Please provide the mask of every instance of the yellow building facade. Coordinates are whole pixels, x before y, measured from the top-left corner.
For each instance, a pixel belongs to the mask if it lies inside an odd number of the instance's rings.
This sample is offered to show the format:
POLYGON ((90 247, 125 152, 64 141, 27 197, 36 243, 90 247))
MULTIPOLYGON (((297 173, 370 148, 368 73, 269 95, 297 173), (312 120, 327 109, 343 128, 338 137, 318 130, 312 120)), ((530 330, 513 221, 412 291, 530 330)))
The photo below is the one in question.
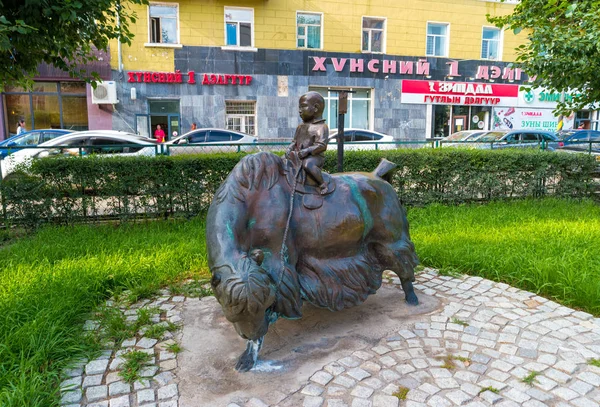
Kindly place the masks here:
MULTIPOLYGON (((322 43, 318 50, 334 52, 361 53, 362 17, 376 17, 385 19, 385 54, 411 56, 425 56, 427 36, 427 22, 448 23, 448 58, 477 60, 481 58, 482 28, 491 26, 486 19, 486 15, 502 15, 512 12, 513 4, 493 1, 471 0, 439 0, 435 1, 413 0, 404 1, 368 0, 339 1, 335 0, 311 1, 284 0, 246 1, 212 1, 184 0, 154 2, 150 4, 165 4, 178 5, 179 44, 186 46, 220 47, 226 45, 225 26, 225 7, 251 8, 254 12, 254 48, 292 50, 297 49, 297 12, 321 13, 322 17, 322 43)), ((131 46, 122 45, 123 68, 130 70, 174 70, 174 47, 151 45, 149 39, 149 8, 145 6, 132 7, 138 18, 136 24, 131 27, 135 37, 131 46)), ((504 61, 515 61, 514 49, 525 39, 523 35, 517 36, 510 31, 502 33, 502 54, 498 59, 504 61)), ((111 66, 118 68, 117 42, 112 42, 111 47, 111 66)))

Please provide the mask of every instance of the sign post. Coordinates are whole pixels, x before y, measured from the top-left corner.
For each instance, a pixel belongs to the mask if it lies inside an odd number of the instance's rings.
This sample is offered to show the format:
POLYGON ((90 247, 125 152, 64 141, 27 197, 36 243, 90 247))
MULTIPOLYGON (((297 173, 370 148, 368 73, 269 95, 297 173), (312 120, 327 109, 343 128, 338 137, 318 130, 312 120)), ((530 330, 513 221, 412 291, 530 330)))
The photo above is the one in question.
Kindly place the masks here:
POLYGON ((338 94, 338 122, 337 145, 338 145, 337 152, 337 171, 341 173, 343 170, 344 144, 344 125, 345 115, 347 112, 347 106, 348 92, 341 90, 338 94))

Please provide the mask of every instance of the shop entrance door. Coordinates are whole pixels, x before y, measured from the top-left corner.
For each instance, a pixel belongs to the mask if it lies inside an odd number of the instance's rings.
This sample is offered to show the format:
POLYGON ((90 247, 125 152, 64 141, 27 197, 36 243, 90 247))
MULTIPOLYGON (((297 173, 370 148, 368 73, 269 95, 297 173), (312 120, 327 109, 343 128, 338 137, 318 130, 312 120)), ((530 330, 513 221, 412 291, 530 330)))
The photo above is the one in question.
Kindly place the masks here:
POLYGON ((456 133, 454 132, 462 131, 467 129, 467 116, 459 115, 461 116, 453 116, 452 121, 452 129, 451 133, 456 133))
POLYGON ((168 100, 164 99, 148 100, 148 101, 148 108, 149 114, 140 114, 136 115, 136 132, 141 135, 148 137, 153 138, 158 125, 160 125, 166 135, 165 140, 171 140, 175 135, 181 135, 180 122, 180 109, 179 100, 168 100))

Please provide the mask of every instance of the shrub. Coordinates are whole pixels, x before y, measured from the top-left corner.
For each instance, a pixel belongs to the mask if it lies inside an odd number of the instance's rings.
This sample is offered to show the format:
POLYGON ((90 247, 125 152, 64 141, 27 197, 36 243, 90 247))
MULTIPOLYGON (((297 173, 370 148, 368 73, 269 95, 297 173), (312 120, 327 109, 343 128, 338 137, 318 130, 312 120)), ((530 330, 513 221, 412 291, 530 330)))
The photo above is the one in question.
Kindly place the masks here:
MULTIPOLYGON (((49 222, 69 224, 84 220, 109 218, 125 220, 143 217, 193 216, 206 210, 210 204, 213 194, 244 153, 215 154, 147 157, 111 157, 57 158, 36 160, 26 172, 13 174, 0 184, 4 224, 16 223, 34 226, 49 222)), ((399 168, 392 181, 404 206, 420 206, 432 203, 457 204, 467 202, 517 198, 553 196, 588 197, 594 192, 593 176, 596 165, 592 156, 574 154, 566 154, 532 150, 472 150, 448 148, 444 149, 403 149, 379 151, 349 151, 345 153, 345 171, 373 171, 383 157, 398 164, 399 168)), ((327 153, 325 170, 332 173, 336 170, 336 154, 332 151, 327 153)))

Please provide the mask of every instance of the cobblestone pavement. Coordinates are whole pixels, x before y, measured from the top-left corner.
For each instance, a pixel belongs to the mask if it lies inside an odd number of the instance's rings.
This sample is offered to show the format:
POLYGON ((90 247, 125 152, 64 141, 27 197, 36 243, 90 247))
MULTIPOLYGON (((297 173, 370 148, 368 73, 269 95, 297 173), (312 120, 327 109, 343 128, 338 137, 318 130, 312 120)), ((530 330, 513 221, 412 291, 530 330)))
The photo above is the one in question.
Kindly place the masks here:
MULTIPOLYGON (((276 407, 401 407, 489 406, 504 407, 524 406, 587 407, 600 406, 600 367, 591 364, 600 359, 600 319, 586 313, 573 310, 528 292, 477 277, 457 278, 439 275, 435 270, 427 269, 417 276, 416 289, 421 293, 443 299, 446 305, 438 312, 423 316, 410 328, 383 339, 374 347, 353 352, 315 372, 297 392, 282 396, 276 407)), ((173 373, 176 366, 175 355, 164 350, 173 339, 158 341, 142 337, 136 340, 125 341, 118 352, 106 352, 102 357, 72 370, 64 384, 77 387, 63 393, 63 404, 72 407, 115 407, 119 406, 170 407, 178 405, 177 379, 173 373), (147 367, 143 378, 130 387, 118 377, 119 357, 126 349, 142 349, 154 355, 153 363, 147 367)), ((165 291, 163 296, 153 302, 133 307, 159 306, 166 312, 160 317, 178 320, 185 297, 171 297, 165 291)), ((249 394, 245 403, 231 403, 226 407, 264 407, 269 405, 249 394)), ((399 280, 388 275, 391 284, 400 284, 399 280)))

